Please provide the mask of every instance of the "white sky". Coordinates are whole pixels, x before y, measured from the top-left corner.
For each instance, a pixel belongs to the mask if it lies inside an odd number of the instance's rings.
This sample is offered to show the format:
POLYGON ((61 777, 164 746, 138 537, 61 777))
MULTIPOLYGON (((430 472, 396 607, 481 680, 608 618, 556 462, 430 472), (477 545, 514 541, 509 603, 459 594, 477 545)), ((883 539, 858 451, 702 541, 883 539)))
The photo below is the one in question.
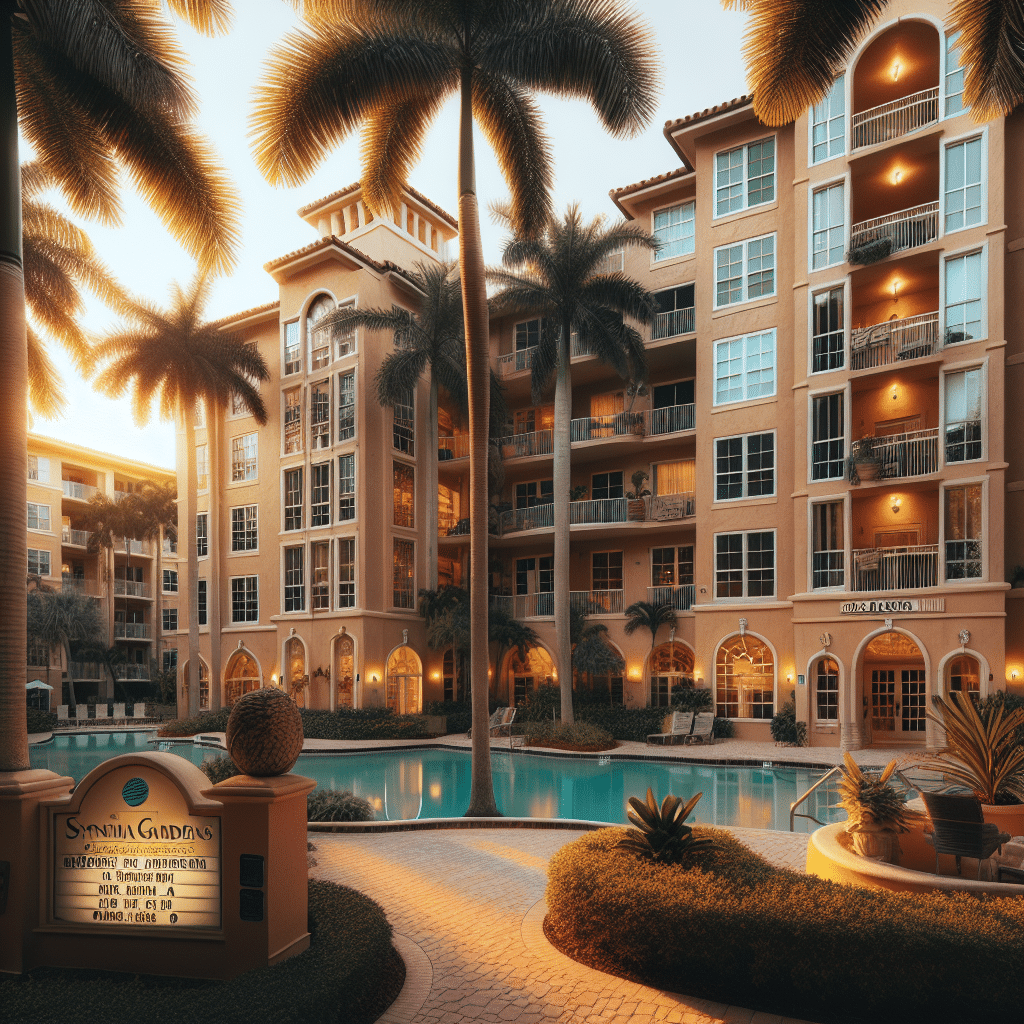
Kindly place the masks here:
MULTIPOLYGON (((277 299, 277 288, 262 264, 315 240, 315 233, 294 213, 299 207, 359 179, 359 138, 347 139, 305 184, 296 188, 271 188, 255 168, 245 134, 253 92, 269 50, 297 22, 291 7, 282 0, 235 0, 235 28, 227 35, 207 40, 178 22, 178 38, 190 56, 195 89, 201 103, 199 128, 214 145, 243 201, 242 246, 236 271, 215 283, 207 313, 214 319, 277 299)), ((605 134, 588 104, 539 97, 556 161, 555 210, 577 201, 586 215, 618 216, 607 191, 673 169, 680 163, 662 134, 663 123, 735 97, 746 91, 740 52, 745 18, 722 10, 718 0, 640 0, 635 4, 652 28, 663 69, 661 97, 655 117, 641 136, 623 142, 605 134)), ((128 399, 112 403, 80 380, 55 344, 50 348, 67 383, 68 411, 61 420, 34 419, 30 430, 169 468, 174 462, 173 427, 154 418, 144 430, 133 423, 128 399)), ((127 288, 164 306, 169 298, 169 283, 191 281, 195 266, 144 203, 125 186, 125 225, 114 230, 84 223, 101 258, 127 288)), ((455 215, 457 108, 453 100, 443 110, 428 137, 422 161, 412 172, 409 184, 455 215)), ((507 194, 490 151, 477 135, 477 182, 482 206, 507 194)), ((486 220, 482 227, 486 262, 498 262, 502 234, 486 220)), ((114 325, 114 318, 102 305, 92 304, 85 324, 96 333, 114 325)))

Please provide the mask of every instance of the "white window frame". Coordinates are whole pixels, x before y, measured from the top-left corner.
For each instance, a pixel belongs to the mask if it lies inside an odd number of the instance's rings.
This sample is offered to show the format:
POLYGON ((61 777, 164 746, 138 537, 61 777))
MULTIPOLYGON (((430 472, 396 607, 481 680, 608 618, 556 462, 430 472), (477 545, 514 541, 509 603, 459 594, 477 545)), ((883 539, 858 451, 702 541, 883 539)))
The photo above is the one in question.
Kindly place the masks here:
MULTIPOLYGON (((848 247, 850 222, 848 198, 850 191, 845 176, 823 183, 809 191, 808 247, 809 261, 808 268, 812 273, 845 264, 845 254, 848 247), (835 189, 842 189, 841 224, 829 224, 822 229, 817 226, 815 218, 816 199, 819 195, 831 193, 835 189), (824 249, 817 249, 817 237, 825 235, 826 243, 824 249), (839 247, 832 244, 836 240, 832 232, 838 232, 840 237, 839 247), (830 255, 838 247, 838 252, 836 259, 830 259, 830 255), (824 262, 819 262, 818 257, 824 253, 824 262)), ((832 202, 829 198, 828 205, 831 214, 832 202)))
POLYGON ((28 558, 28 574, 43 577, 50 577, 52 566, 52 554, 50 550, 46 549, 37 549, 29 547, 27 552, 28 558), (36 567, 33 570, 33 556, 35 556, 36 567), (45 571, 43 571, 43 564, 45 561, 45 571))
MULTIPOLYGON (((778 168, 778 158, 779 154, 778 139, 776 135, 768 135, 739 146, 716 152, 713 161, 713 219, 720 219, 759 207, 766 206, 777 201, 779 193, 778 168), (770 140, 772 141, 772 196, 754 203, 749 203, 750 169, 750 151, 751 147, 760 145, 770 140), (741 184, 742 205, 724 212, 719 210, 719 192, 722 187, 719 182, 719 158, 737 153, 742 151, 740 186, 741 184)), ((725 187, 729 187, 735 183, 730 182, 725 187)))
POLYGON ((282 597, 282 614, 302 614, 306 612, 307 605, 306 594, 306 570, 307 566, 306 545, 301 543, 296 545, 289 545, 281 547, 282 597), (300 551, 302 559, 301 580, 298 584, 289 581, 289 572, 295 572, 288 568, 288 553, 296 550, 300 551), (288 609, 288 600, 295 600, 296 595, 289 596, 289 591, 298 588, 300 592, 297 596, 301 601, 301 606, 288 609))
POLYGON ((850 548, 851 508, 848 491, 826 495, 816 495, 807 502, 807 560, 806 569, 807 591, 811 593, 823 593, 844 592, 847 588, 848 573, 850 562, 850 548), (814 557, 816 553, 814 539, 814 506, 840 504, 843 510, 843 581, 839 586, 814 588, 814 557))
MULTIPOLYGON (((940 263, 940 328, 943 348, 974 343, 988 339, 988 325, 987 321, 988 305, 987 299, 988 285, 988 242, 978 245, 973 245, 960 250, 944 253, 940 263), (954 261, 967 258, 975 254, 979 255, 981 271, 980 292, 981 324, 979 336, 959 342, 948 342, 949 325, 947 321, 947 297, 946 293, 947 265, 954 261)), ((976 301, 970 298, 965 301, 976 301)))
POLYGON ((258 504, 252 503, 244 505, 232 506, 229 511, 230 549, 230 554, 250 554, 257 553, 259 549, 259 521, 258 504), (240 513, 241 527, 239 534, 241 538, 241 546, 236 546, 236 513, 240 513), (253 541, 252 546, 248 544, 250 533, 253 541))
POLYGON ((333 521, 333 485, 333 459, 329 458, 323 461, 311 463, 309 476, 310 498, 310 511, 309 524, 311 529, 329 527, 333 521), (327 478, 326 489, 327 493, 326 501, 317 502, 317 489, 322 489, 323 485, 316 485, 314 471, 326 467, 327 478), (326 521, 319 523, 314 522, 317 508, 325 509, 326 521))
POLYGON ((51 532, 51 506, 44 504, 33 502, 27 502, 27 520, 28 524, 27 529, 36 532, 51 532), (32 527, 31 522, 33 515, 36 521, 36 525, 32 527), (45 514, 41 515, 41 510, 45 510, 45 514))
POLYGON ((357 460, 355 452, 341 453, 338 457, 338 486, 337 490, 338 508, 337 522, 355 522, 358 516, 357 485, 357 460), (341 459, 348 459, 352 459, 352 473, 351 477, 341 474, 341 459), (351 498, 352 510, 352 515, 346 517, 342 512, 342 498, 351 498), (351 479, 351 490, 342 489, 351 479))
POLYGON ((834 726, 839 724, 843 690, 843 673, 838 657, 830 653, 820 653, 814 657, 811 663, 811 673, 808 678, 811 701, 815 722, 824 726, 834 726), (836 701, 834 717, 824 717, 819 714, 818 689, 818 677, 817 666, 824 660, 831 661, 836 667, 836 701))
POLYGON ((282 324, 282 354, 281 359, 282 377, 301 375, 303 363, 302 342, 301 338, 302 332, 301 319, 297 318, 282 324), (293 329, 294 327, 294 336, 290 338, 293 329), (290 353, 294 358, 289 358, 290 353))
POLYGON ((161 610, 161 628, 163 632, 178 632, 179 612, 177 606, 164 606, 161 610), (171 623, 173 619, 173 626, 171 623))
POLYGON ((27 479, 40 484, 49 484, 50 480, 50 458, 33 454, 28 454, 27 479))
POLYGON ((178 648, 165 648, 162 652, 162 670, 165 672, 172 672, 176 674, 178 665, 178 648))
POLYGON ((313 348, 314 333, 311 329, 312 325, 310 321, 312 308, 323 300, 332 304, 332 308, 324 313, 337 310, 337 302, 330 293, 321 291, 313 295, 307 304, 301 319, 304 349, 307 355, 308 373, 318 372, 329 366, 333 360, 333 348, 332 339, 328 336, 325 345, 321 345, 317 349, 313 348), (314 353, 323 353, 327 352, 325 357, 314 358, 314 353))
POLYGON ((306 520, 304 515, 306 478, 305 480, 304 465, 282 467, 281 482, 282 532, 297 532, 304 529, 306 520), (298 503, 289 503, 288 476, 293 473, 298 473, 298 503), (288 525, 289 517, 295 519, 294 509, 298 509, 298 525, 288 525))
POLYGON ((258 480, 259 465, 258 452, 258 432, 248 432, 241 435, 237 435, 231 438, 231 483, 248 483, 258 480), (240 454, 240 459, 236 458, 240 454))
POLYGON ((847 105, 845 72, 835 79, 829 92, 821 102, 811 107, 808 116, 808 167, 845 155, 846 151, 847 124, 846 113, 847 105), (815 129, 822 125, 825 129, 825 141, 826 155, 815 158, 815 129), (837 97, 841 102, 842 110, 837 114, 832 111, 832 106, 837 97), (841 122, 841 130, 838 136, 832 135, 832 129, 836 121, 841 122), (836 138, 840 146, 836 152, 831 152, 836 138))
MULTIPOLYGON (((850 306, 849 281, 845 278, 808 290, 807 371, 809 375, 817 375, 841 372, 847 369, 849 361, 849 351, 850 321, 852 313, 850 306), (842 361, 838 366, 815 369, 814 341, 817 336, 815 332, 815 299, 819 296, 827 296, 839 289, 842 293, 843 315, 839 330, 842 334, 842 361)), ((838 333, 829 331, 828 334, 838 333)))
POLYGON ((338 400, 338 434, 337 439, 339 443, 355 439, 356 433, 356 366, 341 371, 337 374, 338 400), (352 388, 343 388, 342 382, 349 376, 352 381, 352 388), (351 410, 350 425, 348 417, 343 417, 343 412, 346 408, 351 410), (349 404, 343 404, 343 399, 346 395, 352 399, 349 404))
POLYGON ((209 601, 209 588, 207 579, 203 578, 199 578, 196 582, 197 588, 197 624, 200 626, 208 626, 209 601))
POLYGON ((777 599, 779 581, 778 532, 775 528, 766 530, 730 530, 714 533, 713 557, 714 561, 712 590, 714 602, 723 604, 730 603, 744 603, 773 601, 777 599), (771 534, 773 538, 773 589, 771 595, 762 595, 750 596, 749 591, 749 537, 753 534, 771 534), (743 537, 741 550, 742 566, 742 595, 718 597, 718 571, 717 562, 719 537, 738 536, 743 537))
POLYGON ((988 402, 987 383, 988 359, 976 360, 958 364, 946 364, 941 368, 939 397, 940 401, 939 416, 941 436, 942 464, 946 466, 964 466, 988 461, 988 402), (980 377, 980 388, 981 454, 978 459, 970 459, 949 461, 946 457, 947 447, 946 439, 947 421, 947 382, 949 377, 972 371, 978 372, 980 377))
POLYGON ((309 412, 309 426, 310 450, 326 449, 332 446, 332 410, 331 377, 327 377, 322 380, 313 382, 308 386, 309 412), (316 418, 326 410, 326 419, 316 418), (317 397, 321 398, 318 404, 314 404, 317 397))
POLYGON ((851 390, 848 385, 841 388, 826 388, 808 392, 807 417, 807 483, 817 484, 846 479, 851 443, 851 390), (837 394, 842 395, 843 413, 842 433, 841 438, 831 438, 822 443, 837 440, 843 440, 843 471, 835 476, 814 477, 814 409, 816 400, 827 398, 837 394))
POLYGON ((208 525, 209 517, 209 512, 200 512, 196 514, 196 538, 197 558, 201 558, 208 557, 209 547, 208 525), (200 541, 202 541, 202 547, 200 550, 200 541))
POLYGON ((231 623, 236 624, 250 624, 259 622, 259 575, 254 575, 230 576, 229 590, 231 610, 231 623), (245 607, 245 611, 242 617, 236 617, 235 603, 236 599, 236 586, 241 583, 241 599, 245 607), (248 612, 248 606, 250 602, 255 604, 255 613, 252 617, 248 612), (250 598, 250 589, 253 593, 250 598))
POLYGON ((415 608, 416 590, 416 546, 415 539, 395 536, 393 540, 392 553, 392 602, 390 607, 404 609, 415 608), (412 569, 411 584, 409 589, 411 604, 399 604, 395 602, 396 591, 394 585, 394 554, 398 544, 407 545, 411 553, 411 563, 412 569))
MULTIPOLYGON (((715 340, 714 345, 713 406, 718 407, 771 398, 777 394, 778 382, 778 356, 777 333, 775 327, 767 330, 715 340), (720 366, 719 353, 721 346, 734 344, 742 342, 743 351, 741 356, 742 366, 739 376, 741 383, 742 395, 736 398, 720 399, 720 379, 718 375, 720 366), (747 379, 751 370, 748 365, 751 355, 747 349, 753 339, 758 339, 761 345, 758 355, 763 359, 765 352, 763 339, 771 336, 772 373, 771 391, 763 394, 749 395, 750 386, 747 379)), ((759 373, 765 369, 762 365, 753 371, 759 373)), ((728 374, 730 378, 738 375, 728 374)))
POLYGON ((778 453, 777 432, 773 429, 725 436, 715 438, 712 454, 714 462, 714 504, 724 504, 740 501, 757 500, 776 497, 778 482, 778 453), (769 434, 772 439, 772 464, 771 469, 772 487, 770 492, 759 494, 749 494, 750 457, 749 444, 751 438, 760 438, 769 434), (734 497, 719 497, 719 469, 718 464, 719 454, 718 447, 720 442, 734 441, 741 440, 741 481, 742 493, 734 497))
MULTIPOLYGON (((338 611, 358 607, 357 599, 358 595, 358 573, 357 569, 358 547, 356 536, 346 536, 337 538, 336 565, 337 586, 336 597, 338 611), (351 580, 345 582, 341 578, 342 565, 341 546, 346 543, 351 545, 352 556, 351 561, 351 580), (351 587, 351 602, 346 602, 344 598, 348 596, 342 594, 342 585, 351 587)), ((343 564, 348 565, 348 560, 343 564)))
MULTIPOLYGON (((940 222, 943 235, 950 234, 984 226, 988 224, 988 131, 987 126, 979 131, 969 132, 957 137, 944 140, 940 162, 940 185, 939 189, 941 212, 940 222), (975 141, 979 143, 980 153, 980 217, 978 221, 970 224, 965 223, 959 227, 950 229, 947 225, 948 216, 947 167, 947 157, 950 150, 967 145, 975 141)), ((956 191, 966 191, 966 185, 956 191)))
POLYGON ((208 445, 204 443, 196 445, 195 452, 197 479, 197 491, 201 492, 209 489, 209 474, 208 445))
MULTIPOLYGON (((713 251, 714 286, 714 306, 715 310, 738 306, 745 303, 773 298, 777 295, 779 270, 778 257, 777 232, 772 232, 756 237, 740 240, 716 247, 713 251), (768 239, 772 239, 772 273, 773 287, 771 292, 762 292, 758 295, 751 297, 749 284, 751 256, 750 247, 753 243, 762 242, 768 239), (718 263, 720 252, 741 247, 742 251, 740 266, 741 298, 719 303, 719 286, 718 263)), ((763 258, 763 255, 754 258, 763 258)))
POLYGON ((281 450, 283 456, 302 453, 305 447, 304 426, 303 389, 301 385, 297 385, 282 391, 282 429, 281 450))
POLYGON ((398 459, 393 459, 392 474, 392 525, 401 529, 415 529, 416 523, 416 466, 398 459), (396 505, 394 499, 398 496, 397 487, 399 472, 408 472, 411 483, 410 493, 411 501, 410 506, 396 505))
POLYGON ((938 516, 939 520, 939 576, 940 585, 961 586, 972 586, 989 580, 989 554, 990 540, 988 532, 989 516, 988 480, 983 477, 971 477, 967 478, 944 481, 940 487, 938 516), (981 576, 949 579, 946 574, 947 563, 945 526, 946 522, 946 492, 978 485, 981 489, 981 576))
POLYGON ((965 83, 965 70, 960 61, 959 42, 960 32, 945 34, 942 56, 942 109, 944 118, 958 116, 968 110, 963 103, 963 95, 965 83), (955 79, 959 74, 959 81, 953 81, 952 85, 958 85, 959 89, 954 92, 950 91, 951 79, 955 79), (954 97, 958 98, 956 109, 950 111, 951 101, 954 97), (950 62, 956 53, 954 70, 950 71, 950 62))
POLYGON ((162 573, 162 593, 167 594, 177 594, 179 591, 179 577, 177 569, 167 568, 163 568, 162 573))
POLYGON ((652 234, 662 240, 661 231, 670 232, 674 229, 681 229, 672 237, 666 237, 662 248, 652 254, 652 264, 693 254, 695 250, 695 200, 691 199, 655 210, 651 214, 652 234), (680 218, 676 221, 659 227, 657 223, 659 216, 671 215, 674 211, 680 211, 680 218), (690 228, 687 234, 687 224, 690 228))

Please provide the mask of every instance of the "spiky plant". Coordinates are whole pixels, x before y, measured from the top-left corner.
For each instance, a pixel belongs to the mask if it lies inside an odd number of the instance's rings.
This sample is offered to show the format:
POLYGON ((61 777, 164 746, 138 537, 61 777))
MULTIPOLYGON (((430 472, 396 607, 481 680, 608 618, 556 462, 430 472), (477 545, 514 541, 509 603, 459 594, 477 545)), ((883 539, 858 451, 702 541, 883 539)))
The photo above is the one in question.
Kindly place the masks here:
POLYGON ((648 788, 645 801, 635 797, 630 798, 627 816, 634 825, 616 845, 653 861, 666 864, 679 863, 698 850, 715 847, 711 839, 694 839, 692 828, 684 823, 704 794, 698 793, 684 805, 679 797, 667 795, 659 807, 652 790, 648 788))
POLYGON ((907 832, 911 826, 921 815, 906 806, 905 796, 887 784, 898 766, 894 758, 878 778, 864 774, 849 753, 845 751, 842 780, 840 784, 840 806, 847 811, 849 823, 847 832, 876 832, 880 831, 907 832))

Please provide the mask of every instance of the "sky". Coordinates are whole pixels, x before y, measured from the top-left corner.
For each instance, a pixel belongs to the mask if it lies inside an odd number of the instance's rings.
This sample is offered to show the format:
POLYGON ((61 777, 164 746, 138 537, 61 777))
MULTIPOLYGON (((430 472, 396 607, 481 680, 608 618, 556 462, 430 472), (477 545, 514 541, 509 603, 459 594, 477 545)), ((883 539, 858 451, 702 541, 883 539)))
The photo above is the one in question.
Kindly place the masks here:
MULTIPOLYGON (((227 35, 206 39, 177 21, 178 40, 189 56, 193 86, 201 104, 197 127, 211 142, 240 195, 243 209, 242 242, 236 269, 215 282, 206 313, 212 320, 277 299, 277 286, 263 268, 264 263, 316 240, 315 232, 295 214, 297 209, 359 179, 359 137, 347 138, 304 184, 295 188, 270 187, 255 167, 246 133, 254 93, 270 50, 298 24, 292 7, 283 0, 236 0, 234 26, 227 35)), ((744 94, 745 74, 740 53, 746 16, 722 10, 719 0, 639 0, 634 6, 651 28, 662 71, 659 107, 647 128, 633 139, 617 140, 603 131, 589 104, 539 96, 554 156, 556 179, 553 199, 556 212, 578 202, 585 216, 620 217, 607 191, 674 169, 680 163, 662 134, 664 123, 744 94)), ((145 429, 134 424, 128 398, 111 402, 83 382, 55 344, 50 349, 66 382, 67 410, 61 420, 34 418, 29 427, 34 432, 169 468, 174 464, 174 427, 153 417, 145 429)), ((113 229, 82 221, 100 258, 129 291, 166 306, 172 282, 188 283, 196 272, 194 263, 126 182, 123 189, 124 225, 113 229)), ((444 107, 427 139, 421 161, 412 172, 408 183, 451 213, 456 214, 457 103, 453 100, 444 107)), ((477 183, 482 207, 508 194, 490 150, 477 134, 477 183)), ((116 318, 99 303, 90 302, 84 326, 96 336, 116 326, 116 318)), ((497 263, 504 233, 485 218, 482 228, 485 262, 497 263)))

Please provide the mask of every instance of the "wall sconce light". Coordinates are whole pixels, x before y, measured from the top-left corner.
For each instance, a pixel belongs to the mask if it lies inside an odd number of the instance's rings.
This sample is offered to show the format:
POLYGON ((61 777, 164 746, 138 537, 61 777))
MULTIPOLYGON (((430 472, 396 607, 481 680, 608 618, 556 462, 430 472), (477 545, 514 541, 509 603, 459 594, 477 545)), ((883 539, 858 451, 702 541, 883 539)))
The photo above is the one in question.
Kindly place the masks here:
POLYGON ((629 675, 631 679, 640 679, 640 669, 634 665, 629 671, 629 675))
POLYGON ((893 175, 893 182, 895 185, 899 185, 901 181, 902 175, 902 168, 896 168, 893 175))
POLYGON ((899 279, 894 279, 892 286, 893 302, 898 301, 898 291, 900 284, 899 279))
POLYGON ((371 682, 376 686, 379 682, 379 677, 376 673, 371 676, 371 682))
POLYGON ((1015 680, 1017 677, 1018 673, 1016 670, 1012 670, 1010 674, 1011 678, 1011 680, 1015 680))
POLYGON ((890 498, 890 503, 892 511, 894 514, 899 512, 902 502, 901 498, 897 495, 892 495, 890 498))
POLYGON ((895 401, 898 399, 898 392, 897 385, 894 384, 892 387, 892 400, 895 401))
POLYGON ((901 64, 897 58, 892 68, 892 78, 894 82, 897 82, 901 69, 901 64))
POLYGON ((793 676, 790 672, 790 674, 787 674, 787 683, 791 684, 793 680, 793 676))
POLYGON ((434 671, 431 678, 436 681, 440 678, 440 673, 436 671, 434 671))

